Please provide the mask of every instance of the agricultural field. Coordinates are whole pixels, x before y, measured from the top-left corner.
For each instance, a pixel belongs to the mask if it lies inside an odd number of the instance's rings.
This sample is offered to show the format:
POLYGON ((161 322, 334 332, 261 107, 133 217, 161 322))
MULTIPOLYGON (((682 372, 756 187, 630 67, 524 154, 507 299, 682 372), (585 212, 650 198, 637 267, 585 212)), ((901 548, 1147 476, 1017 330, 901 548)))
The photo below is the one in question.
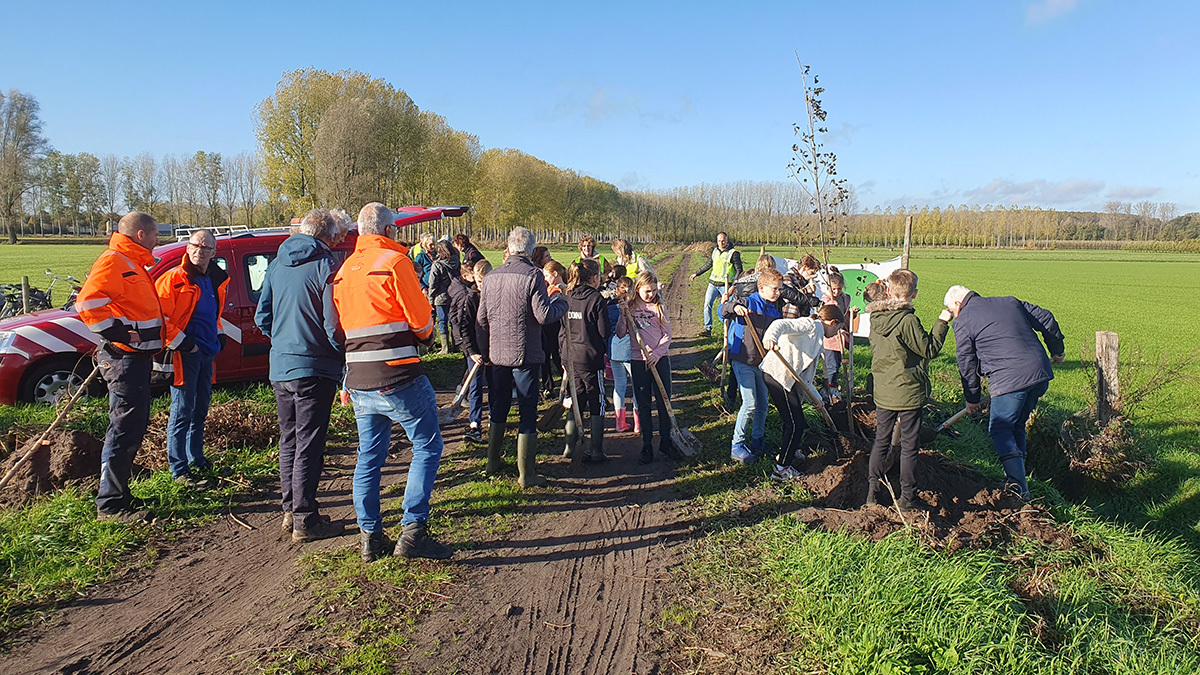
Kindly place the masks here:
MULTIPOLYGON (((818 453, 806 464, 806 483, 771 482, 769 466, 734 467, 728 460, 732 417, 720 409, 720 396, 694 365, 720 350, 721 336, 697 337, 703 281, 686 282, 705 254, 647 248, 663 283, 674 332, 672 395, 680 421, 704 441, 702 455, 677 465, 659 460, 647 470, 635 465, 636 438, 615 434, 607 443, 613 462, 579 478, 562 458, 545 457, 553 488, 514 490, 511 478, 483 478, 481 453, 450 430, 430 523, 457 550, 455 564, 359 563, 347 540, 306 552, 278 548, 269 514, 274 457, 272 394, 265 384, 221 388, 213 403, 226 439, 216 455, 233 474, 205 494, 178 487, 161 467, 161 443, 142 448, 151 471, 133 487, 163 523, 136 528, 94 521, 87 487, 72 486, 19 508, 0 508, 0 577, 11 581, 0 595, 0 644, 58 611, 69 612, 77 629, 90 631, 86 607, 71 607, 71 600, 127 569, 146 569, 145 617, 204 589, 160 589, 153 569, 201 571, 172 553, 190 533, 222 533, 207 556, 281 571, 278 595, 292 603, 297 585, 312 607, 296 626, 249 628, 248 618, 221 615, 211 635, 240 635, 220 648, 230 672, 351 672, 520 670, 527 657, 542 671, 569 672, 570 653, 600 653, 612 672, 630 672, 650 658, 665 673, 794 672, 853 673, 1193 673, 1200 667, 1200 383, 1200 363, 1185 363, 1199 328, 1200 257, 1121 252, 914 250, 910 267, 920 276, 919 317, 931 325, 947 287, 958 282, 986 295, 1011 294, 1053 310, 1067 337, 1067 357, 1040 408, 1030 447, 1049 449, 1056 444, 1058 423, 1091 405, 1094 373, 1086 366, 1097 329, 1121 334, 1123 390, 1132 391, 1152 380, 1161 362, 1178 371, 1128 414, 1141 468, 1118 484, 1065 492, 1055 466, 1031 463, 1037 511, 1010 508, 967 536, 864 509, 856 483, 843 495, 837 467, 818 453), (565 644, 567 656, 523 651, 528 644, 565 644), (507 600, 513 589, 528 589, 527 602, 507 600), (231 524, 237 514, 256 530, 231 524)), ((959 476, 957 466, 993 482, 1001 477, 984 423, 960 422, 961 438, 937 438, 924 458, 928 480, 959 476)), ((931 367, 937 418, 962 407, 952 337, 931 367)), ((331 487, 346 490, 356 435, 351 411, 338 408, 332 426, 331 487)), ((427 355, 424 360, 442 400, 461 376, 461 355, 427 355)), ((28 433, 49 421, 48 408, 0 407, 0 426, 28 433)), ((69 427, 102 436, 106 418, 103 400, 88 400, 71 418, 69 427)), ((839 249, 829 253, 834 264, 893 258, 891 250, 839 249)), ((395 527, 404 459, 385 489, 385 523, 395 527)), ((264 603, 254 578, 234 575, 229 586, 264 603)), ((857 384, 864 386, 871 355, 864 343, 855 350, 857 384)), ((119 642, 97 648, 97 663, 123 664, 119 642)), ((552 456, 562 447, 562 429, 551 429, 538 442, 552 456)), ((183 620, 164 627, 164 641, 199 629, 183 620)), ((168 402, 158 399, 151 427, 161 428, 168 402)), ((550 249, 564 264, 575 256, 574 246, 550 249)), ((766 425, 768 441, 779 441, 775 412, 766 425)), ((770 248, 772 254, 797 258, 795 250, 770 248)), ((169 663, 187 671, 187 654, 169 663)), ((13 659, 34 657, 17 645, 13 659)), ((748 266, 756 249, 742 246, 748 266)), ((810 408, 809 426, 822 425, 810 408)), ((496 265, 500 252, 483 251, 496 265)))
POLYGON ((105 246, 92 244, 48 244, 22 243, 15 246, 5 244, 0 246, 0 283, 20 283, 22 276, 28 276, 32 286, 43 289, 47 286, 49 279, 45 274, 47 267, 60 276, 73 275, 82 282, 95 259, 105 250, 105 246))

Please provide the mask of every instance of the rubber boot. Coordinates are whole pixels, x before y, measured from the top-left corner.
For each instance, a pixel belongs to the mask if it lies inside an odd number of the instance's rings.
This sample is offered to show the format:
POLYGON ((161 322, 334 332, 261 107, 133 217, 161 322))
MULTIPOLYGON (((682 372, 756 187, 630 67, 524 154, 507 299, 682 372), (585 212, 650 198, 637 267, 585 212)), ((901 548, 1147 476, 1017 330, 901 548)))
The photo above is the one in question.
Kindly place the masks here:
POLYGON ((448 333, 443 331, 439 331, 439 333, 441 344, 441 354, 450 354, 450 342, 448 333))
POLYGON ((626 420, 626 409, 617 409, 615 412, 616 423, 615 424, 615 431, 619 433, 628 432, 631 428, 626 420))
POLYGON ((579 429, 572 414, 568 412, 565 424, 565 437, 566 444, 562 456, 569 459, 574 457, 577 451, 576 447, 579 439, 579 429))
POLYGON ((636 408, 633 415, 633 430, 635 434, 640 434, 641 430, 640 417, 636 408))
POLYGON ((547 478, 536 473, 536 434, 519 434, 517 441, 517 459, 519 474, 518 485, 523 488, 542 486, 547 483, 547 478))
POLYGON ((502 451, 503 441, 506 429, 506 424, 494 422, 489 426, 488 455, 488 459, 485 471, 487 476, 493 476, 497 475, 503 471, 505 467, 505 463, 502 457, 502 451))
POLYGON ((604 435, 604 417, 592 417, 590 420, 590 453, 584 456, 585 461, 596 463, 607 461, 608 458, 603 449, 604 435))

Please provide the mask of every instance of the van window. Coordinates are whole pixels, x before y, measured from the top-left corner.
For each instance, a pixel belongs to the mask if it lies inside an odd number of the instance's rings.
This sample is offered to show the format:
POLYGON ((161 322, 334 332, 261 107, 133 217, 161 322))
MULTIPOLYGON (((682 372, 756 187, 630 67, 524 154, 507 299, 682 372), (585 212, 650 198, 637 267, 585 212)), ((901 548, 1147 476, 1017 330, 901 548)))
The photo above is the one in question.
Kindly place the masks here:
POLYGON ((247 292, 252 304, 257 305, 259 300, 267 269, 270 263, 275 257, 275 253, 250 254, 243 258, 247 292))

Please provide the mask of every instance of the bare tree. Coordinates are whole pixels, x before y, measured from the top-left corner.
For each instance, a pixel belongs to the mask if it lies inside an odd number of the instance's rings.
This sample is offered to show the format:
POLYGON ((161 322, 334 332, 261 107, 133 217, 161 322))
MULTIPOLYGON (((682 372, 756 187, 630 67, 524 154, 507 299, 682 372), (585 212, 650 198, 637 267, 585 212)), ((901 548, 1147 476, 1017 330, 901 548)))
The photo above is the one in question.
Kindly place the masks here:
POLYGON ((106 210, 106 236, 111 234, 113 227, 113 222, 116 216, 117 205, 120 197, 121 177, 121 160, 114 154, 110 153, 101 158, 101 176, 104 206, 106 210))
POLYGON ((39 106, 35 98, 11 88, 6 94, 0 93, 0 218, 7 224, 10 243, 17 243, 18 213, 25 193, 30 190, 36 180, 38 162, 49 149, 49 144, 42 135, 42 125, 39 115, 39 106))
POLYGON ((257 154, 241 153, 234 160, 239 166, 239 184, 238 191, 246 221, 247 227, 253 227, 255 208, 263 201, 262 170, 263 170, 261 160, 257 154))
POLYGON ((837 216, 837 205, 845 200, 845 179, 837 179, 836 156, 831 152, 825 151, 821 137, 828 132, 826 121, 827 114, 822 105, 821 97, 825 89, 819 86, 818 76, 813 76, 811 86, 808 82, 810 67, 801 63, 797 54, 797 62, 800 67, 806 106, 807 126, 793 124, 794 134, 801 137, 801 142, 792 146, 793 160, 788 166, 791 175, 807 193, 811 207, 810 212, 817 217, 818 228, 824 263, 828 265, 828 244, 827 233, 837 216))
POLYGON ((186 185, 188 181, 187 170, 187 159, 181 160, 169 154, 162 158, 162 171, 164 188, 167 196, 172 222, 176 224, 184 224, 182 211, 185 204, 186 185))
POLYGON ((160 168, 154 156, 148 152, 143 152, 132 159, 123 161, 123 190, 129 208, 153 214, 161 202, 162 194, 162 177, 160 168))
POLYGON ((230 227, 234 224, 234 218, 239 199, 240 172, 243 167, 236 156, 232 161, 224 163, 220 184, 220 196, 222 203, 226 210, 230 227))

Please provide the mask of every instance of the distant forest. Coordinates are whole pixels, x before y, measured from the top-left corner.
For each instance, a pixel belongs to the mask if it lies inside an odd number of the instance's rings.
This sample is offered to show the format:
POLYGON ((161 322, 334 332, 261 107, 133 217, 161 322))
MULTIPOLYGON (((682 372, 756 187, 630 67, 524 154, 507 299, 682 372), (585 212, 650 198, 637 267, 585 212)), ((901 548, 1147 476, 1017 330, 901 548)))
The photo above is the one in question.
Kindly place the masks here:
MULTIPOLYGON (((621 236, 640 242, 687 242, 712 239, 722 229, 744 244, 812 246, 819 237, 808 195, 796 183, 743 181, 660 190, 619 190, 615 185, 550 164, 516 149, 483 149, 475 135, 451 128, 440 115, 419 109, 403 91, 363 73, 306 69, 285 73, 275 92, 256 107, 258 151, 229 157, 205 150, 182 156, 65 154, 52 149, 40 133, 37 103, 32 97, 12 90, 0 96, 0 136, 8 140, 0 161, 0 227, 6 227, 11 242, 26 234, 103 234, 123 211, 140 208, 165 223, 212 226, 276 227, 314 207, 343 208, 352 214, 365 202, 382 201, 392 206, 462 204, 472 207, 467 217, 429 225, 437 233, 462 230, 482 239, 500 239, 512 226, 528 226, 544 241, 575 241, 586 232, 605 239, 621 236)), ((1098 213, 999 205, 910 206, 895 209, 861 208, 851 190, 829 232, 832 245, 896 245, 908 216, 914 217, 914 244, 928 246, 1022 247, 1123 247, 1200 250, 1200 213, 1177 214, 1174 203, 1110 202, 1098 213)))

